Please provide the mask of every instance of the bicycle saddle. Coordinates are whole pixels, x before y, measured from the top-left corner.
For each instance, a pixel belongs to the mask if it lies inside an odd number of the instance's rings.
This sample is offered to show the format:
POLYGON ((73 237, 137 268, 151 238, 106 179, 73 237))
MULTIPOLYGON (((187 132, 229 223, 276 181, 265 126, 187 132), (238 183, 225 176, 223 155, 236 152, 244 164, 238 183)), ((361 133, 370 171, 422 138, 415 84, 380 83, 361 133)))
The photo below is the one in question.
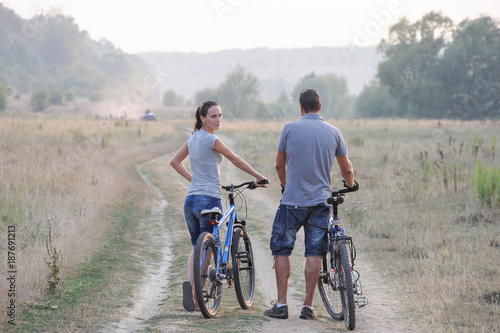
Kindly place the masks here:
POLYGON ((216 207, 211 208, 213 209, 206 209, 201 211, 201 216, 206 217, 206 216, 221 215, 221 211, 220 208, 216 207))

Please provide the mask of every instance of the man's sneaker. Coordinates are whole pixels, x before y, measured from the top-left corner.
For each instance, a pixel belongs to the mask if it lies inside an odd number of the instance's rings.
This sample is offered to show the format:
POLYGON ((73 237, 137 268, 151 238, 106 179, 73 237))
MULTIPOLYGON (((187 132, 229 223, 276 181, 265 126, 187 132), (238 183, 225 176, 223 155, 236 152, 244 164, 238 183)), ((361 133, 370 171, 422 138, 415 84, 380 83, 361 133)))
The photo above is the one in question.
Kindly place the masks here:
POLYGON ((264 315, 275 318, 283 319, 287 319, 288 317, 288 306, 277 307, 275 303, 272 308, 269 309, 264 311, 264 315))
POLYGON ((311 308, 307 307, 303 307, 300 315, 299 318, 307 320, 314 320, 317 318, 314 312, 311 308))
POLYGON ((186 311, 193 312, 195 309, 195 305, 193 297, 191 284, 188 280, 183 283, 183 305, 186 311))

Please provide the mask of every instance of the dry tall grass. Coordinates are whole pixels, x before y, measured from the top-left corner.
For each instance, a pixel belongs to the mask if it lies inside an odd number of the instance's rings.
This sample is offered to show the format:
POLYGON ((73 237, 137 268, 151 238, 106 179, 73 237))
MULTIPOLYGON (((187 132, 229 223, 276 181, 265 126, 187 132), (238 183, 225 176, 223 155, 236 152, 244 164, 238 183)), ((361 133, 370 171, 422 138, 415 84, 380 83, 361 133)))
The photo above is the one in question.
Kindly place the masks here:
MULTIPOLYGON (((386 276, 394 291, 394 295, 409 312, 412 323, 416 321, 422 332, 500 332, 500 258, 500 223, 498 210, 483 207, 474 191, 473 180, 478 160, 499 168, 499 148, 495 144, 500 124, 493 122, 370 120, 331 120, 341 130, 347 142, 361 190, 347 197, 341 212, 347 232, 354 236, 359 255, 370 258, 386 276)), ((0 115, 0 224, 4 239, 8 225, 17 225, 17 237, 18 302, 33 302, 45 291, 47 273, 45 240, 50 222, 54 237, 53 242, 63 256, 61 275, 69 274, 74 266, 88 258, 100 248, 110 228, 108 215, 113 206, 121 201, 129 187, 139 183, 134 165, 162 153, 161 142, 173 139, 172 128, 163 123, 143 123, 136 121, 85 119, 81 117, 61 117, 57 119, 42 115, 25 117, 0 115)), ((277 141, 284 122, 225 121, 220 133, 228 145, 271 179, 271 184, 279 184, 274 169, 277 141)), ((6 262, 6 241, 2 241, 0 261, 6 262)), ((335 170, 332 177, 334 184, 340 185, 340 174, 335 170)), ((1 275, 0 290, 6 290, 6 279, 1 275)), ((7 294, 1 292, 0 304, 5 304, 7 294)))
MULTIPOLYGON (((27 302, 36 302, 46 292, 49 269, 45 261, 49 256, 46 247, 49 225, 52 232, 52 244, 62 256, 60 275, 64 280, 78 264, 87 260, 101 248, 112 227, 109 215, 114 206, 122 202, 129 188, 141 183, 135 171, 136 164, 162 153, 161 143, 173 136, 173 129, 162 122, 150 123, 135 121, 97 119, 93 117, 73 116, 56 117, 49 115, 0 115, 0 229, 2 233, 0 248, 0 262, 7 264, 7 226, 16 226, 16 298, 17 305, 27 302)), ((5 264, 3 266, 0 282, 0 304, 7 305, 7 285, 5 264)))

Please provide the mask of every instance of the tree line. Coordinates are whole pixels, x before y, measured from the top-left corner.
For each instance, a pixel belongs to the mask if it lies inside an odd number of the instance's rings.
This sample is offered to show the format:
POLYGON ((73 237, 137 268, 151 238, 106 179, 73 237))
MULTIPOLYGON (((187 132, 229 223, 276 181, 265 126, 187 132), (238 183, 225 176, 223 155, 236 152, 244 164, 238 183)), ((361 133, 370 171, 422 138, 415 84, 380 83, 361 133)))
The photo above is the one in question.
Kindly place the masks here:
POLYGON ((451 118, 456 119, 497 119, 500 115, 500 21, 486 15, 473 20, 467 19, 456 25, 448 18, 440 13, 430 12, 414 23, 410 23, 406 18, 401 18, 399 22, 390 27, 388 38, 381 41, 378 50, 383 53, 384 59, 378 66, 376 77, 362 92, 358 97, 355 105, 356 115, 363 117, 451 118))
MULTIPOLYGON (((349 92, 346 78, 332 73, 319 75, 312 72, 299 79, 291 92, 283 90, 273 102, 263 102, 259 96, 260 89, 258 78, 240 65, 236 66, 218 86, 197 91, 191 102, 171 89, 162 94, 165 107, 190 104, 199 105, 206 100, 216 100, 223 106, 226 116, 238 118, 280 118, 298 115, 298 93, 304 88, 315 88, 321 93, 323 105, 322 114, 326 117, 394 117, 417 118, 488 119, 500 117, 500 20, 484 15, 476 19, 466 19, 456 25, 442 13, 430 12, 414 23, 402 18, 389 29, 388 36, 379 43, 378 50, 384 56, 373 79, 357 97, 349 92)), ((136 56, 125 54, 106 40, 94 41, 76 25, 73 18, 57 14, 39 15, 25 21, 0 3, 0 111, 6 110, 9 95, 30 94, 32 111, 43 111, 48 105, 61 104, 81 96, 95 102, 120 96, 132 86, 142 86, 140 82, 147 71, 146 64, 136 56)), ((147 98, 141 89, 139 98, 147 98)))
POLYGON ((0 4, 0 111, 6 108, 7 96, 12 93, 17 96, 30 93, 34 112, 44 109, 45 104, 58 104, 62 101, 70 101, 77 96, 100 102, 111 91, 119 91, 134 84, 139 72, 144 74, 146 65, 139 57, 123 53, 107 40, 93 41, 86 31, 81 31, 73 18, 56 13, 37 15, 27 20, 21 18, 13 11, 0 4))
MULTIPOLYGON (((409 118, 496 119, 500 117, 500 24, 498 20, 488 16, 483 16, 473 20, 467 19, 456 25, 448 18, 440 13, 430 12, 413 24, 404 18, 389 28, 389 36, 380 42, 378 49, 384 56, 383 60, 378 66, 376 75, 358 96, 349 95, 346 79, 333 74, 321 75, 310 74, 303 77, 295 86, 291 94, 284 91, 277 98, 275 102, 265 103, 258 99, 258 79, 239 65, 226 76, 226 80, 215 88, 207 88, 196 93, 194 104, 198 105, 210 98, 219 101, 228 115, 240 118, 247 117, 262 118, 296 116, 298 95, 302 88, 315 88, 321 93, 323 106, 322 114, 327 117, 398 117, 409 118)), ((163 96, 165 105, 180 105, 186 101, 170 89, 163 96)))
POLYGON ((266 103, 259 98, 259 81, 257 77, 241 65, 237 66, 227 74, 225 80, 216 87, 209 87, 199 90, 195 94, 193 102, 187 100, 182 96, 177 94, 171 89, 163 93, 163 102, 165 106, 180 106, 188 104, 201 105, 204 101, 211 100, 217 101, 222 107, 226 118, 251 118, 262 119, 295 117, 299 113, 298 100, 299 94, 303 87, 313 87, 321 92, 323 105, 322 114, 326 117, 334 117, 349 116, 349 111, 355 98, 349 94, 346 78, 334 74, 318 75, 312 72, 300 79, 295 86, 291 94, 284 90, 277 96, 275 101, 266 103))

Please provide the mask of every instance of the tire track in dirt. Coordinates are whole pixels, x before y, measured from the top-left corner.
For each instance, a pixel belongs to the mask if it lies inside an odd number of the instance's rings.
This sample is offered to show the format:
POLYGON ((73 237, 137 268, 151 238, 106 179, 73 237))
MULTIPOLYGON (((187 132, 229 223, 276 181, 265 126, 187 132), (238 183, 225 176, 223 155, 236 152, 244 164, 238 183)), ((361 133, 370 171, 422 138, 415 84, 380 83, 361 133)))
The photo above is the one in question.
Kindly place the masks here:
POLYGON ((152 208, 151 216, 146 222, 149 242, 147 246, 150 246, 160 250, 161 254, 161 258, 159 262, 149 262, 139 286, 132 297, 133 307, 123 314, 119 322, 109 323, 109 328, 100 332, 126 333, 138 331, 146 329, 148 326, 147 320, 160 313, 167 291, 170 265, 172 257, 171 248, 167 245, 171 243, 170 236, 165 227, 165 209, 168 203, 165 197, 158 187, 153 184, 147 175, 142 170, 143 167, 164 157, 165 155, 160 157, 153 159, 138 166, 137 171, 145 183, 149 186, 153 188, 156 194, 155 202, 152 208))

